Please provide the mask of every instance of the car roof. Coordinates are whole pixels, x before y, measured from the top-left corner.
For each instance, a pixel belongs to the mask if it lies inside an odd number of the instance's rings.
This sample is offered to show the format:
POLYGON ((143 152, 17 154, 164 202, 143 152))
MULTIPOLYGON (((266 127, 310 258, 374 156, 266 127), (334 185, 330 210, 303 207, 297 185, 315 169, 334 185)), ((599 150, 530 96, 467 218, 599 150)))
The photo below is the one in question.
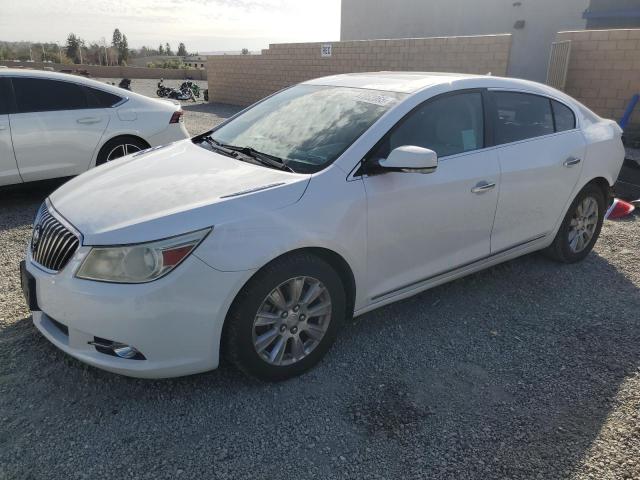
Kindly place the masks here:
POLYGON ((120 88, 109 84, 78 75, 67 73, 44 71, 32 69, 21 69, 9 68, 7 69, 0 69, 0 78, 5 76, 16 77, 23 77, 49 79, 54 80, 69 81, 104 90, 115 94, 122 97, 130 97, 132 92, 120 88))
POLYGON ((368 72, 364 73, 354 73, 329 76, 308 81, 303 83, 315 85, 337 86, 388 91, 402 93, 414 93, 423 89, 437 85, 449 83, 460 79, 481 78, 479 75, 473 75, 453 73, 421 72, 368 72))
POLYGON ((363 73, 343 74, 324 77, 304 82, 304 84, 328 86, 337 86, 395 92, 399 93, 412 94, 441 85, 450 85, 456 89, 468 89, 479 88, 515 90, 520 90, 553 97, 575 105, 576 101, 562 92, 546 85, 531 81, 514 78, 498 77, 490 75, 478 75, 454 73, 426 72, 367 72, 363 73))

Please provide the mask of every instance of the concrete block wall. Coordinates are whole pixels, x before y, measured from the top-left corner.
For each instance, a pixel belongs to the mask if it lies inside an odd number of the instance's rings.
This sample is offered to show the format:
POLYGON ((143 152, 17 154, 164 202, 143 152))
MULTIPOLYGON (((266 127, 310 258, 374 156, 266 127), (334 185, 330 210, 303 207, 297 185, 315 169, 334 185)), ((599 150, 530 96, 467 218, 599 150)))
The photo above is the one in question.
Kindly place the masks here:
MULTIPOLYGON (((640 92, 640 29, 628 30, 599 30, 558 32, 557 41, 571 40, 571 52, 565 92, 582 102, 601 116, 619 121, 622 117, 628 103, 633 95, 640 92)), ((637 108, 632 120, 633 124, 640 124, 640 108, 637 108)))
POLYGON ((510 34, 497 35, 358 41, 332 42, 332 57, 321 57, 321 46, 330 42, 314 43, 273 44, 260 55, 233 55, 209 56, 207 60, 207 72, 210 101, 240 105, 249 105, 285 87, 314 78, 341 73, 376 71, 425 71, 485 74, 490 72, 494 75, 504 76, 507 72, 512 38, 510 34))
POLYGON ((195 69, 176 69, 156 68, 125 66, 116 66, 82 65, 76 64, 70 65, 64 64, 33 62, 24 62, 0 61, 0 65, 6 66, 10 68, 24 68, 42 70, 46 67, 55 69, 55 71, 68 70, 75 72, 82 71, 87 71, 92 77, 107 78, 115 78, 158 79, 162 78, 169 79, 183 79, 190 77, 196 80, 206 80, 206 71, 195 69))

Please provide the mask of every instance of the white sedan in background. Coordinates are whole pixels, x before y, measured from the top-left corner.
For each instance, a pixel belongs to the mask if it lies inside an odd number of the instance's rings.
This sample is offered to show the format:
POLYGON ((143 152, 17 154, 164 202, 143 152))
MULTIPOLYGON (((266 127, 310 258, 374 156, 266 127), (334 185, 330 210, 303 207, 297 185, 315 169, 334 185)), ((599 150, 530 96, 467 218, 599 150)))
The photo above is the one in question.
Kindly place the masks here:
POLYGON ((269 97, 206 134, 158 150, 117 160, 68 182, 47 199, 36 217, 32 241, 21 269, 23 288, 37 328, 60 349, 89 364, 125 375, 154 378, 184 375, 217 368, 221 351, 243 371, 265 380, 279 380, 303 373, 326 354, 344 320, 526 253, 542 250, 556 260, 570 264, 586 257, 596 242, 624 156, 620 128, 556 89, 523 80, 448 74, 380 73, 334 76, 306 82, 269 97))
POLYGON ((72 75, 31 70, 1 69, 0 74, 0 186, 77 175, 93 167, 134 152, 188 138, 182 119, 182 110, 171 102, 150 98, 100 82, 72 75))

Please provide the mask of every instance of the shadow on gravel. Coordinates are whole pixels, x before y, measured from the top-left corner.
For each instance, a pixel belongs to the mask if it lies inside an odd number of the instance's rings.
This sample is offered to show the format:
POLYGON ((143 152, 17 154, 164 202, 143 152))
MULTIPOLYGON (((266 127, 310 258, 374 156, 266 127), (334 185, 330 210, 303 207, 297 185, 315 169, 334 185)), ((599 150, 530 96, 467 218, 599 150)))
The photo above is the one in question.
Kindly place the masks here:
POLYGON ((65 178, 4 187, 0 187, 0 231, 32 224, 37 210, 42 202, 55 190, 69 179, 65 178))
POLYGON ((314 471, 317 477, 362 478, 373 471, 381 478, 561 478, 569 476, 591 446, 607 416, 620 384, 640 366, 640 296, 637 288, 613 265, 594 253, 584 263, 563 267, 535 255, 524 257, 376 311, 348 323, 329 357, 311 373, 283 384, 263 384, 247 379, 228 366, 214 372, 178 379, 149 382, 117 376, 84 365, 59 352, 35 331, 28 317, 0 329, 0 419, 4 419, 0 441, 0 463, 11 478, 11 472, 58 476, 76 469, 98 475, 124 465, 132 476, 172 477, 178 467, 191 478, 251 478, 259 471, 261 478, 305 478, 314 471), (76 451, 72 467, 60 460, 76 451))

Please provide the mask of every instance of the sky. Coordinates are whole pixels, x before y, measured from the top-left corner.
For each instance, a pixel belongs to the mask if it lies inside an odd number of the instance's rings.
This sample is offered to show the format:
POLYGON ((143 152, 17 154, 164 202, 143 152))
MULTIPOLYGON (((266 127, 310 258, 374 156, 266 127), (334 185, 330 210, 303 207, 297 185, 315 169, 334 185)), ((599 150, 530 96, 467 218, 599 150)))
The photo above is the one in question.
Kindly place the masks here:
POLYGON ((0 40, 8 41, 59 42, 63 44, 71 31, 88 42, 99 41, 104 37, 110 43, 114 28, 119 28, 127 37, 130 48, 138 48, 144 45, 155 47, 168 42, 175 51, 179 42, 185 42, 188 52, 209 52, 238 50, 245 48, 256 50, 267 47, 269 43, 274 43, 339 40, 340 24, 340 0, 24 0, 0 0, 0 40))

